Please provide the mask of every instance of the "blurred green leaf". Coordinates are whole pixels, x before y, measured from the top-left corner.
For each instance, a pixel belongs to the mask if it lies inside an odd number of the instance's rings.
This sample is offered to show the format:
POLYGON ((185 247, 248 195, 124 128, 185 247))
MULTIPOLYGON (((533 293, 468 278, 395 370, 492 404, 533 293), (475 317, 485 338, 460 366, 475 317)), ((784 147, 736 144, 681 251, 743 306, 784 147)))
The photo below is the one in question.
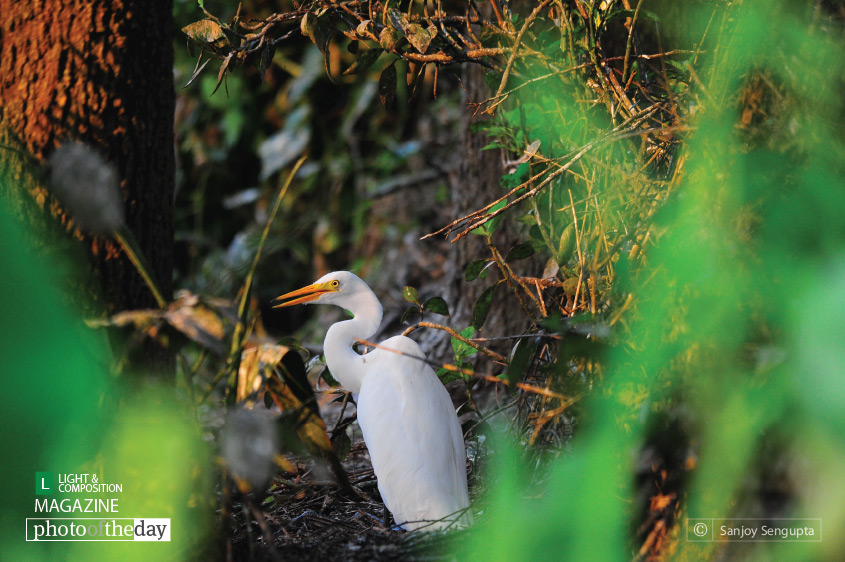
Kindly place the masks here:
MULTIPOLYGON (((570 277, 565 279, 563 283, 563 288, 565 293, 570 296, 575 296, 578 290, 580 278, 576 277, 570 277)), ((583 289, 581 290, 582 294, 583 294, 583 289)))
POLYGON ((558 265, 563 266, 568 263, 576 249, 576 234, 574 224, 569 224, 561 234, 558 247, 555 256, 558 265))

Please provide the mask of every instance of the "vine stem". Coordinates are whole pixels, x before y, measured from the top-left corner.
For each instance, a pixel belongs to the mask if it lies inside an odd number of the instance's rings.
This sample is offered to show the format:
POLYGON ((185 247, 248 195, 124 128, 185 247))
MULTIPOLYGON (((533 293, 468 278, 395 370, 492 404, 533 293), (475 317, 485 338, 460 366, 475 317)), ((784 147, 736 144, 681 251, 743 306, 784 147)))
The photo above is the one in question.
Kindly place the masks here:
POLYGON ((168 305, 155 281, 145 260, 131 232, 124 226, 115 231, 113 235, 123 249, 127 256, 146 284, 156 301, 157 305, 160 309, 165 309, 168 305))
POLYGON ((261 256, 262 250, 267 238, 274 219, 277 214, 284 196, 289 188, 296 173, 307 158, 303 156, 294 165, 277 197, 273 208, 266 223, 250 268, 241 291, 241 297, 238 312, 238 322, 234 330, 227 365, 228 376, 227 381, 227 394, 226 399, 227 405, 234 405, 236 401, 237 382, 243 343, 247 330, 247 318, 251 293, 253 277, 261 256))

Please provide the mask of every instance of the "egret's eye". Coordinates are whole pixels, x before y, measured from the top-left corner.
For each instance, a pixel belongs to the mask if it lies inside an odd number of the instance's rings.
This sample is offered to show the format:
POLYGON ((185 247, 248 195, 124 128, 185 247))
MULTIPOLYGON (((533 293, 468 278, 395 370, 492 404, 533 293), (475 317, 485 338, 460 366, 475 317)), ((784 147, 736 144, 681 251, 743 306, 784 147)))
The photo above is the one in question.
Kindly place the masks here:
POLYGON ((334 288, 337 288, 339 285, 339 281, 335 280, 334 280, 330 282, 330 286, 334 288))

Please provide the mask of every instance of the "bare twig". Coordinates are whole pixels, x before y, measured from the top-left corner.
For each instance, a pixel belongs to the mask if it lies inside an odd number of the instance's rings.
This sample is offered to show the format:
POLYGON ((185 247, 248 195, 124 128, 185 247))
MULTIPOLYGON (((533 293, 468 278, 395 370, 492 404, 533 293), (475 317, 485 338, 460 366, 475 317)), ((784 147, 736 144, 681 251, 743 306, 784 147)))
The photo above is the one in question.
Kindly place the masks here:
POLYGON ((520 44, 524 35, 534 20, 539 14, 544 9, 550 4, 552 0, 543 0, 543 2, 532 11, 525 21, 517 35, 511 48, 511 52, 505 67, 499 87, 497 91, 496 96, 501 94, 506 86, 510 72, 512 66, 516 57, 520 44))
MULTIPOLYGON (((390 352, 415 359, 436 367, 441 368, 467 376, 477 378, 491 382, 508 386, 509 382, 506 378, 502 378, 492 375, 476 373, 469 369, 463 369, 451 364, 445 364, 432 361, 426 358, 407 354, 399 350, 385 346, 360 338, 355 341, 360 344, 390 352)), ((516 388, 528 392, 560 400, 564 402, 577 400, 579 397, 570 399, 563 395, 546 388, 537 387, 523 382, 517 382, 516 388)), ((466 343, 472 345, 471 340, 461 340, 466 343)))
POLYGON ((503 365, 508 363, 505 357, 499 354, 481 346, 471 339, 466 338, 449 327, 429 322, 422 321, 405 330, 402 335, 406 336, 412 332, 419 328, 430 328, 444 331, 453 337, 477 350, 482 353, 492 358, 503 365))

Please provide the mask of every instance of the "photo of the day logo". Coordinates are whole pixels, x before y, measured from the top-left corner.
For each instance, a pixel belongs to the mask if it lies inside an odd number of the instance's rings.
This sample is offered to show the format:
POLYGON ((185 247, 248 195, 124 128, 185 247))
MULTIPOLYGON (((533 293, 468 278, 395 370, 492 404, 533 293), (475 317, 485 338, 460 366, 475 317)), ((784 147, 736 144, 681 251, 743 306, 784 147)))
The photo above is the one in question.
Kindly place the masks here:
POLYGON ((26 518, 26 541, 56 541, 60 542, 75 541, 160 541, 167 542, 171 541, 170 518, 144 518, 140 519, 124 518, 26 518))

